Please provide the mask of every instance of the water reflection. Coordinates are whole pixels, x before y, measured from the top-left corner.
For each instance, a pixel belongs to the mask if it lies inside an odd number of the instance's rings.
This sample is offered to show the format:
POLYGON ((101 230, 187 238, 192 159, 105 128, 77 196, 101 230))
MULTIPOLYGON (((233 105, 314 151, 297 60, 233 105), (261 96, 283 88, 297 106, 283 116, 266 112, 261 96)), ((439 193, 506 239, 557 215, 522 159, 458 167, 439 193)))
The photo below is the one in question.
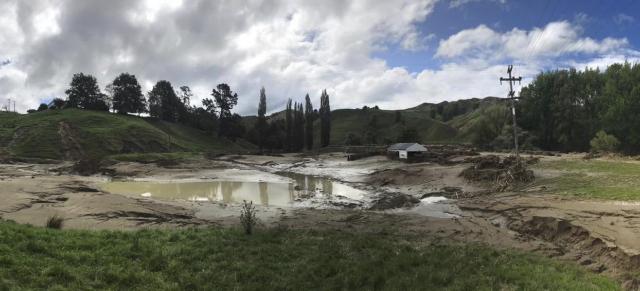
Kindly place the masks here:
POLYGON ((338 196, 342 196, 358 200, 363 198, 363 192, 354 188, 322 178, 291 173, 279 173, 292 179, 293 183, 255 182, 221 181, 193 182, 111 182, 103 184, 102 189, 108 192, 137 197, 147 197, 164 200, 208 201, 230 203, 240 203, 245 200, 266 206, 287 206, 297 199, 305 199, 320 196, 328 199, 338 196))

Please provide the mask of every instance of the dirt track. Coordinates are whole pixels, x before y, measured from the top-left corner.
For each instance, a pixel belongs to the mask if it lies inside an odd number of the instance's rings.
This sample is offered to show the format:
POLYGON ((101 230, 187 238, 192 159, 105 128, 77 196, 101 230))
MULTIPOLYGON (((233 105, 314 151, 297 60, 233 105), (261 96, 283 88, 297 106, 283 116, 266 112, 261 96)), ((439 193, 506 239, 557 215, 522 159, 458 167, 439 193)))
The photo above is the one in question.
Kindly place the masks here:
MULTIPOLYGON (((501 248, 512 248, 540 253, 565 260, 575 261, 591 270, 604 273, 621 279, 629 289, 638 288, 638 282, 627 274, 640 271, 640 203, 633 203, 587 200, 540 194, 534 192, 493 194, 483 187, 468 183, 458 176, 465 164, 441 166, 429 163, 406 164, 377 156, 348 163, 341 155, 333 154, 319 157, 286 156, 282 157, 257 156, 225 157, 215 161, 204 160, 194 161, 169 168, 158 167, 153 164, 121 163, 110 167, 116 176, 166 180, 201 179, 229 176, 228 169, 242 169, 249 179, 257 175, 268 177, 279 170, 330 177, 360 189, 379 192, 381 196, 390 193, 400 193, 419 198, 444 195, 458 199, 445 201, 443 205, 451 208, 452 218, 433 217, 419 211, 405 210, 371 211, 356 209, 258 209, 264 214, 263 227, 326 228, 348 231, 381 232, 403 234, 428 243, 436 241, 484 243, 501 248), (462 195, 468 199, 458 196, 464 193, 475 193, 480 195, 462 195)), ((237 225, 237 206, 174 202, 159 202, 147 199, 132 198, 100 191, 98 186, 108 179, 100 176, 86 177, 65 174, 63 169, 69 165, 47 165, 18 164, 0 166, 0 218, 43 226, 48 217, 54 214, 64 215, 66 228, 113 229, 133 229, 143 227, 169 227, 212 225, 237 225), (210 214, 202 216, 203 208, 210 214)))

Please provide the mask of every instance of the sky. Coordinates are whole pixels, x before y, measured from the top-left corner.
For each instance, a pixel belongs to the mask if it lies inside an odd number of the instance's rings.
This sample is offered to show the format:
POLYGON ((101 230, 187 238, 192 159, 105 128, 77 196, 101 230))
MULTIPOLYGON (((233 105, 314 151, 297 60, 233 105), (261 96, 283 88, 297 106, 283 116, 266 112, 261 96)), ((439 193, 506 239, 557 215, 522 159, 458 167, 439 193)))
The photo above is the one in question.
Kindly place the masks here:
POLYGON ((302 102, 307 92, 317 107, 322 89, 329 93, 332 108, 354 108, 377 105, 384 109, 408 108, 426 102, 437 102, 488 96, 507 96, 508 86, 499 82, 509 64, 514 64, 514 75, 523 76, 522 87, 542 71, 568 68, 605 67, 614 62, 638 62, 640 54, 640 1, 628 0, 539 0, 533 1, 497 0, 350 0, 245 0, 111 0, 0 0, 0 108, 10 98, 16 101, 16 111, 23 112, 55 97, 63 97, 73 74, 80 72, 95 75, 102 89, 122 72, 134 73, 146 93, 159 80, 169 80, 176 90, 183 85, 190 86, 195 94, 194 105, 200 105, 200 100, 209 97, 213 88, 220 83, 227 83, 240 96, 235 111, 243 115, 256 114, 260 88, 265 86, 269 113, 283 109, 288 98, 302 102))

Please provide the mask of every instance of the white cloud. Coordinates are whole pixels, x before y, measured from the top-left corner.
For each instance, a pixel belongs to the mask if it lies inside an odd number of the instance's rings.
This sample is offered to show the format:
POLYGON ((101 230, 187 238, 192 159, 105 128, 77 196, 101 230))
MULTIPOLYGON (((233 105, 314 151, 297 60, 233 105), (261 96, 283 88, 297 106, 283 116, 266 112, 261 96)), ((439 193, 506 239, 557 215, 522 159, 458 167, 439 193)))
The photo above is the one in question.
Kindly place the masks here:
POLYGON ((547 24, 543 29, 537 28, 527 31, 516 28, 503 33, 497 32, 484 25, 461 31, 440 42, 436 56, 444 58, 450 58, 461 57, 487 59, 501 59, 508 58, 518 60, 530 60, 542 57, 555 57, 572 53, 604 54, 611 53, 628 46, 628 40, 624 38, 606 38, 600 41, 581 36, 582 28, 567 21, 560 21, 547 24))

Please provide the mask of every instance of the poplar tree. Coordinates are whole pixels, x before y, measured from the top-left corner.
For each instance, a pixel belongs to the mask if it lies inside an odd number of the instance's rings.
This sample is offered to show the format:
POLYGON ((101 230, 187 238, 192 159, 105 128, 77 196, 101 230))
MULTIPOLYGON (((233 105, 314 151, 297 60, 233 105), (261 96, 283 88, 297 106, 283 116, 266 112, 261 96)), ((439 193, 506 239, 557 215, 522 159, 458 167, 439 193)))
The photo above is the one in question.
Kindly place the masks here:
POLYGON ((314 116, 313 107, 310 98, 308 94, 306 94, 305 99, 305 142, 307 150, 311 150, 313 147, 313 128, 314 116))
POLYGON ((292 124, 293 126, 292 113, 292 101, 293 100, 289 99, 286 106, 285 115, 285 148, 288 152, 292 150, 292 139, 293 131, 292 124))
POLYGON ((256 124, 256 129, 258 136, 258 142, 260 150, 262 150, 264 146, 266 138, 267 125, 266 116, 265 117, 266 111, 266 96, 265 89, 263 86, 260 91, 259 101, 258 108, 258 118, 256 124))
POLYGON ((321 146, 324 147, 328 146, 330 142, 331 120, 331 112, 329 100, 329 96, 325 88, 322 92, 320 100, 321 103, 320 108, 320 114, 321 136, 320 134, 321 142, 321 146))

